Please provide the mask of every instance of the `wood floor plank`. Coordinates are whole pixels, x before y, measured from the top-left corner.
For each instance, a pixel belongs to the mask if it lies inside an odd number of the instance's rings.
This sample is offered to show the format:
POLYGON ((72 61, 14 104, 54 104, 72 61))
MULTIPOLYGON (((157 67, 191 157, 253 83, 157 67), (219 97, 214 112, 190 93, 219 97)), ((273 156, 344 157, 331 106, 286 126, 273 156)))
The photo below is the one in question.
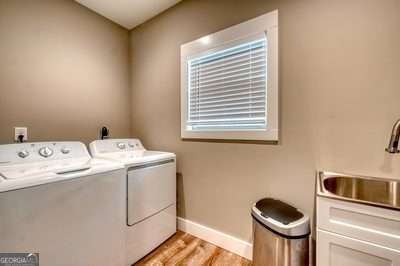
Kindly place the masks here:
POLYGON ((219 253, 217 257, 214 258, 211 265, 216 266, 224 266, 228 265, 233 266, 241 266, 242 264, 242 259, 241 257, 237 255, 232 253, 225 250, 221 250, 223 251, 219 253))
POLYGON ((219 247, 217 247, 217 248, 213 255, 204 265, 205 266, 212 266, 213 264, 214 259, 219 256, 220 253, 223 252, 223 249, 219 247))
POLYGON ((204 241, 202 241, 200 245, 196 247, 196 249, 180 263, 180 266, 192 266, 203 265, 208 261, 209 261, 215 252, 217 248, 217 246, 216 246, 204 241))
POLYGON ((178 231, 175 235, 170 238, 159 247, 152 252, 134 265, 140 266, 159 265, 163 265, 172 257, 182 250, 186 248, 189 243, 195 239, 194 237, 190 235, 180 231, 178 231))
POLYGON ((134 265, 136 266, 251 266, 251 261, 248 260, 214 245, 184 232, 178 231, 175 235, 170 238, 159 247, 141 260, 134 265))
POLYGON ((191 242, 182 250, 169 259, 165 264, 165 266, 171 266, 180 265, 181 262, 187 257, 201 244, 202 240, 197 238, 196 238, 191 242))

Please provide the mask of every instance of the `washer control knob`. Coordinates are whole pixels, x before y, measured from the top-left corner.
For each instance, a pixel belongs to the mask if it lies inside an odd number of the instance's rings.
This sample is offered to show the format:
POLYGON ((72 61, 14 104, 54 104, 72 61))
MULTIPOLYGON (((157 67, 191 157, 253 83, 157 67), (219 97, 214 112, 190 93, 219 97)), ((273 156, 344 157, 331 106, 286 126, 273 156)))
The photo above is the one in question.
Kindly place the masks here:
POLYGON ((29 156, 29 152, 27 150, 23 150, 19 152, 18 151, 18 156, 21 158, 25 158, 29 156))
POLYGON ((128 145, 129 147, 134 148, 135 146, 133 142, 129 142, 128 145))
POLYGON ((121 142, 119 143, 117 143, 117 147, 120 149, 125 149, 126 148, 126 144, 121 142))
POLYGON ((46 158, 52 156, 53 154, 53 150, 48 147, 43 147, 39 149, 39 153, 41 156, 46 158))
POLYGON ((69 154, 71 151, 71 149, 66 147, 64 147, 61 149, 61 153, 64 154, 69 154))

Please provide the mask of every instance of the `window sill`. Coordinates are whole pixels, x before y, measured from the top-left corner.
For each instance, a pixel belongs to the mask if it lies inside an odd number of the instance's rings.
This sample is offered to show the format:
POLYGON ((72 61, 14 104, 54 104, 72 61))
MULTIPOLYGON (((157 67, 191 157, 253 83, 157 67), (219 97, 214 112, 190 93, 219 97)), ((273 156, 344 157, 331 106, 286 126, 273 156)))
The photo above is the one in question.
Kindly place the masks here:
POLYGON ((181 138, 182 141, 187 142, 199 142, 218 143, 230 143, 249 144, 269 145, 279 145, 279 141, 277 140, 251 140, 231 139, 212 139, 192 138, 181 138))

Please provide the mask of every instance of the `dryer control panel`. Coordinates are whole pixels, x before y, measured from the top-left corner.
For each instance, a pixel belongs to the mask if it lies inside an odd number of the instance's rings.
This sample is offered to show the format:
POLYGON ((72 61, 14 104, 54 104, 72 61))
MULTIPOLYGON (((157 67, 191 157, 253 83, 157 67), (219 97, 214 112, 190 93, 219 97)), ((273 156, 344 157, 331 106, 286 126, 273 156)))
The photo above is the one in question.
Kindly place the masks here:
POLYGON ((139 139, 135 139, 131 138, 133 139, 113 139, 97 140, 90 143, 90 149, 92 152, 99 153, 106 153, 123 152, 140 151, 144 151, 146 150, 139 139))

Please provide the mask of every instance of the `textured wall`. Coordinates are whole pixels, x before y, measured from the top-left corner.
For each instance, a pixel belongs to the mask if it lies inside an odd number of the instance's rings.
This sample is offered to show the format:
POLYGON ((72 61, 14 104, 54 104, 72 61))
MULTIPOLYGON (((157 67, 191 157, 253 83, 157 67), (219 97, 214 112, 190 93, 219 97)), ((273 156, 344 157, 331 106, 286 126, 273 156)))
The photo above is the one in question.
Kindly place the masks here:
POLYGON ((35 1, 13 0, 0 0, 0 143, 9 143, 13 141, 13 126, 28 126, 29 136, 31 141, 50 140, 78 140, 89 142, 98 137, 98 129, 104 124, 109 126, 114 136, 130 136, 130 126, 129 55, 129 32, 73 1, 67 0, 45 0, 35 1))
POLYGON ((132 134, 142 139, 145 145, 150 148, 176 152, 178 156, 179 186, 179 215, 189 219, 247 240, 251 238, 251 221, 249 213, 252 202, 263 196, 279 197, 313 214, 315 171, 319 169, 388 177, 400 177, 400 156, 384 153, 393 123, 400 115, 400 37, 399 33, 400 17, 400 0, 354 0, 350 1, 308 0, 250 0, 246 1, 230 0, 187 0, 131 31, 132 134), (279 8, 280 56, 280 101, 281 141, 279 145, 193 142, 180 140, 180 45, 195 39, 265 13, 279 8))

